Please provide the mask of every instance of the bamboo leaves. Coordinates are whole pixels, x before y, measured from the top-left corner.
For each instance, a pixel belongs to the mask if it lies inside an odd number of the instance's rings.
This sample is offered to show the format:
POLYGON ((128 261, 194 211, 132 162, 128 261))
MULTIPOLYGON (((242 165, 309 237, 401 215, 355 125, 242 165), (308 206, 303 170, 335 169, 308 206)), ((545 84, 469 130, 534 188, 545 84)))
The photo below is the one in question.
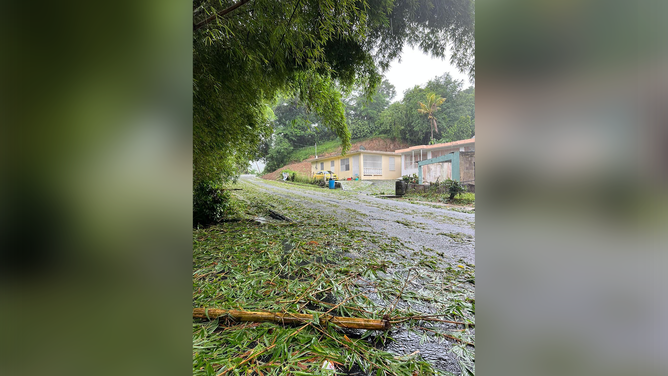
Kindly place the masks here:
POLYGON ((214 318, 214 310, 207 310, 214 321, 193 323, 193 371, 195 375, 244 373, 261 375, 324 374, 323 363, 330 362, 338 373, 352 369, 368 374, 391 375, 433 375, 436 369, 419 354, 390 353, 383 348, 392 345, 391 337, 410 329, 421 335, 426 343, 443 341, 444 351, 461 342, 465 349, 458 351, 463 372, 472 371, 473 348, 465 343, 475 343, 470 326, 462 325, 474 321, 473 286, 468 282, 473 276, 474 266, 442 268, 439 258, 426 249, 400 258, 395 256, 403 249, 400 239, 375 238, 374 234, 356 230, 297 204, 266 195, 248 184, 242 182, 244 191, 233 191, 233 195, 241 197, 248 202, 248 215, 253 216, 271 202, 274 209, 296 220, 287 225, 269 222, 261 225, 251 221, 232 222, 193 231, 193 306, 246 311, 279 312, 288 323, 290 316, 303 315, 308 318, 296 326, 273 322, 252 323, 235 320, 230 314, 214 318), (392 319, 392 332, 372 331, 352 331, 337 327, 335 317, 377 320, 392 319), (343 258, 353 251, 361 257, 343 258))

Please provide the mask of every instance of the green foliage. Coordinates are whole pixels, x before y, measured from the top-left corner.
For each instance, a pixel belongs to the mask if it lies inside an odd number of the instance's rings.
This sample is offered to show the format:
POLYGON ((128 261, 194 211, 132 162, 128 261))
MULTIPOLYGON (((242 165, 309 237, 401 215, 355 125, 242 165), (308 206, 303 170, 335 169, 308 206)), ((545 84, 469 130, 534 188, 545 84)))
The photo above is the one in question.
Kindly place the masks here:
MULTIPOLYGON (((282 98, 273 109, 276 119, 273 123, 275 132, 281 136, 275 138, 265 158, 267 162, 265 171, 270 172, 292 161, 301 161, 314 154, 314 146, 317 140, 319 153, 323 154, 333 151, 341 145, 341 141, 333 131, 313 124, 322 124, 325 120, 313 112, 309 112, 307 106, 302 104, 298 98, 282 98), (295 151, 303 148, 307 153, 292 153, 282 139, 286 140, 295 151)), ((387 106, 396 93, 395 87, 387 81, 383 81, 370 101, 363 92, 354 93, 344 101, 346 108, 346 118, 352 139, 358 140, 370 138, 381 134, 380 123, 380 115, 387 106)))
MULTIPOLYGON (((455 80, 447 73, 429 81, 424 88, 417 86, 407 92, 402 101, 387 105, 394 94, 394 87, 388 82, 384 81, 374 95, 374 101, 370 102, 360 93, 352 95, 346 100, 346 112, 352 139, 358 141, 358 136, 364 138, 378 136, 403 140, 413 145, 450 142, 470 138, 474 135, 475 95, 473 86, 462 91, 463 82, 455 80), (436 106, 432 115, 438 126, 440 137, 430 138, 430 133, 437 128, 429 125, 431 120, 425 122, 424 115, 414 110, 432 93, 434 103, 439 97, 447 99, 436 106)), ((282 99, 274 109, 277 119, 274 123, 277 131, 292 146, 292 150, 279 136, 274 138, 274 144, 265 155, 267 162, 266 172, 274 171, 287 163, 301 161, 314 155, 314 146, 317 136, 319 156, 333 151, 341 145, 334 133, 321 127, 310 126, 321 121, 316 115, 307 113, 306 107, 294 99, 282 99)))
POLYGON ((464 193, 460 193, 459 195, 454 198, 449 201, 454 204, 465 205, 473 205, 475 202, 475 193, 466 192, 464 193))
MULTIPOLYGON (((318 124, 322 124, 323 120, 319 118, 316 114, 307 111, 306 106, 300 103, 298 98, 282 98, 273 109, 277 119, 272 124, 274 128, 274 133, 282 135, 295 149, 307 146, 313 146, 317 140, 320 143, 331 140, 337 140, 336 134, 327 128, 313 125, 318 124)), ((340 147, 340 140, 338 144, 340 147)))
POLYGON ((406 123, 406 105, 402 102, 396 102, 391 104, 380 114, 379 121, 379 132, 395 139, 402 139, 402 132, 406 123))
POLYGON ((471 118, 467 115, 468 116, 461 116, 457 122, 453 126, 449 128, 443 133, 443 137, 437 142, 443 143, 467 139, 471 138, 473 135, 473 131, 471 118))
POLYGON ((384 80, 370 100, 362 93, 351 96, 346 102, 346 113, 348 121, 348 125, 353 139, 358 139, 371 137, 382 133, 380 118, 381 113, 387 108, 391 100, 396 94, 396 89, 392 84, 384 80))
MULTIPOLYGON (((193 231, 193 306, 293 313, 321 314, 328 311, 333 315, 377 319, 387 314, 391 317, 393 330, 388 332, 365 331, 359 339, 331 325, 318 325, 317 320, 298 326, 263 323, 234 322, 223 317, 210 321, 193 322, 193 375, 221 374, 229 368, 240 374, 295 375, 322 374, 323 360, 336 361, 338 373, 344 373, 353 366, 358 367, 357 374, 410 376, 441 374, 434 366, 415 354, 398 354, 385 351, 378 345, 409 333, 430 333, 423 338, 447 352, 456 345, 444 335, 474 343, 475 335, 470 326, 458 327, 433 325, 439 320, 453 320, 475 325, 473 265, 447 265, 443 257, 425 249, 402 257, 406 248, 399 239, 377 233, 356 230, 348 221, 339 222, 326 210, 315 210, 313 203, 297 200, 278 200, 267 191, 259 191, 256 185, 243 183, 243 198, 252 203, 247 209, 249 218, 265 215, 267 206, 296 220, 292 223, 241 221, 193 231), (415 276, 433 282, 425 284, 408 283, 415 276), (367 297, 369 287, 375 292, 373 301, 367 297), (357 282, 362 278, 366 281, 364 287, 357 282), (346 257, 358 253, 361 257, 346 257)), ((455 361, 473 361, 475 355, 471 354, 448 354, 455 361)))
MULTIPOLYGON (((460 193, 452 199, 449 198, 450 193, 444 194, 448 188, 443 186, 447 183, 443 182, 438 187, 434 184, 430 185, 425 191, 419 191, 413 190, 406 193, 402 198, 408 201, 410 201, 444 203, 446 202, 452 204, 458 205, 475 206, 475 193, 466 192, 460 193)), ((470 210, 454 208, 450 208, 449 210, 462 211, 470 214, 470 210)))
POLYGON ((449 200, 454 200, 455 196, 460 194, 466 192, 466 189, 461 185, 459 181, 448 179, 444 182, 444 183, 447 189, 447 191, 449 195, 449 200))
POLYGON ((404 175, 402 176, 402 180, 405 182, 414 184, 418 184, 418 180, 419 178, 417 174, 414 174, 410 175, 404 175))
POLYGON ((231 200, 230 194, 215 183, 210 181, 200 181, 195 187, 193 194, 193 226, 202 225, 208 225, 219 222, 225 217, 233 213, 233 206, 231 200))
POLYGON ((246 166, 249 161, 265 156, 273 133, 271 108, 278 95, 295 98, 321 120, 319 124, 337 136, 345 151, 351 143, 341 92, 349 92, 357 86, 370 100, 381 81, 381 72, 399 55, 404 44, 417 45, 424 51, 436 56, 445 56, 446 46, 450 46, 454 52, 451 58, 461 70, 466 70, 473 77, 473 61, 474 9, 472 0, 374 0, 366 2, 355 0, 300 0, 296 1, 260 0, 241 2, 232 10, 233 0, 195 0, 193 4, 194 31, 193 36, 193 176, 195 181, 218 181, 228 179, 246 166))
POLYGON ((438 131, 436 118, 434 117, 434 113, 438 111, 441 108, 439 107, 446 99, 439 96, 438 97, 435 93, 431 92, 426 94, 426 102, 419 102, 419 108, 417 109, 418 113, 423 115, 427 115, 431 128, 430 144, 433 144, 434 139, 433 132, 438 131))
POLYGON ((288 162, 293 149, 292 145, 288 141, 283 135, 276 135, 273 147, 269 149, 269 153, 265 158, 267 162, 265 166, 265 171, 271 172, 283 166, 288 162))
MULTIPOLYGON (((314 145, 310 145, 294 150, 290 155, 289 160, 298 162, 314 156, 315 149, 314 145)), ((332 152, 340 148, 340 141, 337 139, 329 141, 322 143, 318 142, 317 148, 318 152, 318 155, 323 155, 323 154, 332 152)))
MULTIPOLYGON (((416 109, 420 108, 420 102, 424 102, 428 94, 433 93, 437 97, 446 99, 432 115, 438 127, 438 136, 434 136, 435 139, 443 139, 445 134, 449 137, 462 137, 466 132, 461 131, 455 132, 449 129, 455 127, 466 128, 461 124, 456 125, 456 121, 462 117, 469 116, 471 120, 470 127, 472 133, 474 128, 475 105, 474 98, 474 88, 472 87, 462 90, 463 82, 454 79, 447 73, 431 80, 423 87, 417 86, 405 92, 404 97, 401 102, 394 103, 381 113, 380 119, 382 132, 405 141, 412 145, 429 144, 431 131, 433 127, 416 109)), ((470 137, 451 139, 454 141, 470 137)))
POLYGON ((319 185, 320 181, 318 180, 289 169, 282 169, 278 175, 277 180, 279 181, 283 181, 282 173, 288 173, 288 181, 298 183, 319 185))

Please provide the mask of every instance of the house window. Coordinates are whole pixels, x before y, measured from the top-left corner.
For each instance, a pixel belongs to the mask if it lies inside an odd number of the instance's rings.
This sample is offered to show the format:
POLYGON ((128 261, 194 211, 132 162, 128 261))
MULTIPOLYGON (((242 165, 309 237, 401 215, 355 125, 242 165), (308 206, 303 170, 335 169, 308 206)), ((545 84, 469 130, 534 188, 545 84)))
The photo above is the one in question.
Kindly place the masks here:
POLYGON ((324 162, 321 162, 320 165, 320 170, 324 170, 324 162))
POLYGON ((366 176, 378 175, 382 175, 382 156, 378 155, 364 155, 363 162, 363 175, 366 176))
POLYGON ((349 158, 345 158, 340 160, 340 170, 343 171, 349 171, 350 169, 349 158))
POLYGON ((418 167, 418 163, 422 160, 419 153, 411 153, 406 155, 405 156, 405 168, 408 168, 415 169, 418 167))
POLYGON ((431 158, 434 158, 445 155, 447 154, 445 150, 441 150, 437 151, 432 151, 431 154, 431 158))
POLYGON ((333 159, 330 164, 330 167, 333 169, 335 166, 335 162, 333 159))
POLYGON ((404 166, 405 164, 406 168, 415 168, 412 154, 409 154, 405 155, 405 161, 404 166))
POLYGON ((389 171, 395 171, 395 157, 389 157, 389 171))

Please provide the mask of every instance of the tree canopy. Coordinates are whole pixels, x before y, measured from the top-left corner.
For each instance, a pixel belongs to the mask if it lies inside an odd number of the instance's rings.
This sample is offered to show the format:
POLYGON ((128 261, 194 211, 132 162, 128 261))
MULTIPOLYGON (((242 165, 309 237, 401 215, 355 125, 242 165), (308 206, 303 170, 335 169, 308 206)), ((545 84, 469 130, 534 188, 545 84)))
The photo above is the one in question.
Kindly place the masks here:
POLYGON ((436 56, 444 56, 448 45, 453 52, 450 60, 474 78, 474 6, 471 0, 242 0, 194 0, 193 5, 193 171, 195 180, 218 180, 234 174, 240 166, 261 155, 260 145, 270 143, 272 132, 270 120, 277 95, 296 98, 305 108, 307 114, 316 114, 321 121, 321 126, 328 129, 340 139, 345 151, 349 146, 351 135, 345 113, 344 95, 350 95, 354 88, 360 88, 361 95, 371 99, 381 83, 381 72, 400 54, 404 44, 413 45, 436 56))
MULTIPOLYGON (((406 142, 411 145, 430 143, 430 135, 433 128, 428 119, 417 111, 420 102, 424 102, 429 94, 446 99, 432 114, 438 125, 438 132, 433 141, 439 143, 468 139, 473 136, 475 129, 474 87, 463 88, 463 82, 455 80, 447 73, 432 79, 422 86, 416 86, 405 92, 404 99, 390 104, 396 90, 392 84, 384 80, 372 96, 373 102, 360 93, 353 93, 344 99, 346 116, 351 135, 351 140, 358 140, 375 136, 388 137, 406 142)), ((296 98, 281 98, 273 109, 276 118, 272 123, 274 127, 274 135, 270 141, 264 145, 262 155, 266 162, 265 171, 271 172, 292 161, 298 161, 312 154, 317 132, 318 144, 337 139, 337 135, 329 129, 321 127, 314 128, 310 126, 315 123, 321 124, 322 120, 315 114, 306 112, 306 107, 296 98), (311 149, 306 153, 303 147, 311 149)))
POLYGON ((402 100, 391 104, 380 116, 380 133, 402 140, 412 145, 429 144, 432 126, 417 110, 420 102, 424 102, 428 93, 434 93, 437 97, 441 97, 446 100, 440 105, 440 109, 432 114, 438 125, 439 133, 434 137, 436 142, 449 142, 469 138, 474 134, 475 124, 475 92, 473 87, 463 89, 463 82, 454 79, 446 73, 436 77, 423 86, 415 86, 405 92, 402 100), (454 126, 458 128, 457 132, 453 131, 454 126), (470 120, 459 120, 463 117, 470 120), (468 124, 468 128, 464 125, 468 124))
POLYGON ((361 92, 351 96, 345 99, 347 124, 350 131, 352 139, 360 139, 380 134, 380 114, 387 108, 391 101, 396 95, 396 89, 392 84, 385 80, 383 80, 373 95, 369 98, 361 92))

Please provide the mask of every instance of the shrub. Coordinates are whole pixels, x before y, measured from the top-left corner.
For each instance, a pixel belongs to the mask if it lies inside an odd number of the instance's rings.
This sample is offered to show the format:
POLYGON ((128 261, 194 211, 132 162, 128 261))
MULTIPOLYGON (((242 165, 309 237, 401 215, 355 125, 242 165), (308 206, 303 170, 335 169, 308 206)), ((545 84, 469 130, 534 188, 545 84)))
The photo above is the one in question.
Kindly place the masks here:
POLYGON ((470 205, 475 204, 475 194, 473 193, 465 192, 467 193, 462 193, 453 200, 451 200, 451 203, 458 204, 466 205, 470 205))
POLYGON ((403 181, 407 183, 417 184, 419 179, 417 174, 414 174, 410 175, 406 175, 402 176, 403 181))
POLYGON ((447 189, 449 196, 449 200, 454 200, 455 196, 460 194, 466 192, 466 189, 461 185, 459 181, 452 180, 450 179, 446 179, 444 183, 447 189))
POLYGON ((296 175, 295 180, 297 182, 307 184, 315 184, 315 179, 311 178, 307 176, 300 175, 296 175))
POLYGON ((231 196, 228 192, 222 189, 216 184, 210 181, 199 182, 194 188, 193 197, 193 226, 202 225, 209 225, 221 221, 224 217, 232 212, 231 196))
POLYGON ((317 185, 323 186, 326 182, 320 178, 319 180, 299 173, 290 169, 286 169, 281 171, 278 175, 277 180, 281 181, 283 180, 282 173, 288 173, 287 181, 295 182, 299 183, 317 185))

